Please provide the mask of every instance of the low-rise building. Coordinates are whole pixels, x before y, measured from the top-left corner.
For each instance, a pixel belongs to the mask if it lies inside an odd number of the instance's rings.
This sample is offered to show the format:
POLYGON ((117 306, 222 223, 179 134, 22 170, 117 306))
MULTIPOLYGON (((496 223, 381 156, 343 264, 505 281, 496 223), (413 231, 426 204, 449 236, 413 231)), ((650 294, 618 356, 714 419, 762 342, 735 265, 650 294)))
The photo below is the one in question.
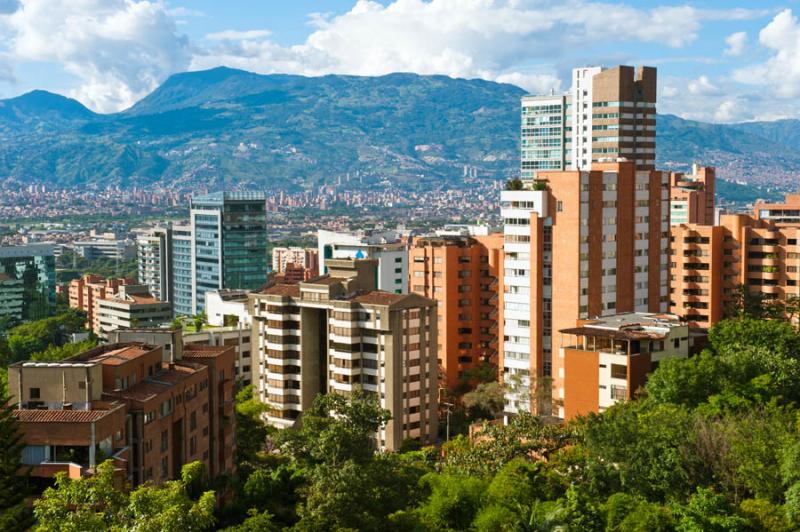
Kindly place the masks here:
POLYGON ((560 330, 559 355, 562 371, 558 393, 564 405, 564 418, 568 420, 579 415, 603 411, 617 402, 634 398, 636 392, 645 384, 648 374, 657 368, 660 362, 668 358, 687 358, 692 351, 695 339, 690 333, 689 325, 676 315, 633 312, 587 320, 579 320, 576 327, 560 330))
POLYGON ((50 478, 61 470, 73 478, 91 475, 99 463, 108 458, 112 459, 121 477, 133 486, 149 481, 161 482, 179 477, 182 465, 192 461, 202 461, 212 475, 232 473, 235 444, 232 437, 235 419, 232 413, 233 387, 231 378, 235 356, 232 348, 204 347, 176 351, 166 359, 162 347, 139 343, 121 343, 101 346, 60 362, 20 362, 9 366, 9 392, 26 446, 23 452, 23 463, 31 467, 33 477, 50 478))
POLYGON ((292 427, 318 394, 332 393, 350 396, 356 389, 370 394, 392 414, 392 420, 375 436, 381 449, 396 450, 407 437, 431 443, 437 437, 437 394, 438 388, 436 354, 437 322, 435 301, 415 294, 403 295, 376 290, 376 260, 328 259, 325 264, 329 274, 298 284, 274 284, 249 295, 254 328, 253 345, 258 352, 254 376, 258 397, 269 406, 265 420, 280 428, 292 427))
POLYGON ((169 322, 172 318, 172 311, 170 303, 155 298, 147 291, 147 287, 143 285, 122 285, 115 295, 97 300, 95 325, 93 329, 95 334, 102 338, 107 338, 108 332, 118 329, 125 329, 141 327, 156 327, 169 322))

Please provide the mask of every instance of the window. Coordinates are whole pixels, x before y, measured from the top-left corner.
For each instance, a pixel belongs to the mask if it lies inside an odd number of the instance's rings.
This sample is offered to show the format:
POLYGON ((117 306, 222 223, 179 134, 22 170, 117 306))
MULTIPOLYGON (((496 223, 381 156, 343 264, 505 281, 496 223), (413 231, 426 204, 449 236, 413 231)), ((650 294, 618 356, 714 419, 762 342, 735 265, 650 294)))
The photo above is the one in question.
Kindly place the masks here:
POLYGON ((196 413, 197 412, 193 411, 190 416, 190 424, 189 422, 190 431, 194 431, 196 429, 197 421, 196 413))
POLYGON ((29 395, 30 399, 40 399, 40 388, 29 388, 29 395))
POLYGON ((168 430, 165 430, 161 432, 161 452, 166 452, 168 449, 168 430))
POLYGON ((197 452, 197 443, 196 436, 192 436, 189 441, 189 448, 190 446, 189 452, 190 456, 194 456, 197 452))
POLYGON ((162 478, 167 477, 168 473, 168 458, 169 457, 165 456, 161 458, 161 476, 162 478))
POLYGON ((611 364, 611 377, 618 379, 627 379, 627 366, 619 364, 611 364))

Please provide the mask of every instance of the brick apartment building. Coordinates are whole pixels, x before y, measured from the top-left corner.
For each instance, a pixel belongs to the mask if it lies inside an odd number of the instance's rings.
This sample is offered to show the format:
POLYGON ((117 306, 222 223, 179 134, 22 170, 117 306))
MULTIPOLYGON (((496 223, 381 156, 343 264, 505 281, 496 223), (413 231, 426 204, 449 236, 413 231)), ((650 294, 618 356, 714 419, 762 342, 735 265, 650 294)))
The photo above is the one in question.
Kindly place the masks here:
POLYGON ((437 436, 437 367, 435 350, 437 334, 436 302, 415 294, 397 294, 376 290, 378 266, 377 260, 328 259, 325 264, 328 274, 299 284, 274 284, 249 295, 254 330, 253 347, 258 353, 254 380, 259 399, 270 406, 265 417, 267 422, 279 428, 293 427, 318 394, 332 393, 348 396, 358 389, 375 397, 392 415, 392 420, 376 435, 377 445, 388 450, 397 450, 406 438, 417 438, 424 442, 433 442, 437 436))
POLYGON ((715 221, 715 169, 711 167, 702 167, 694 164, 691 174, 677 173, 670 173, 670 222, 672 226, 690 223, 704 225, 713 225, 715 221))
POLYGON ((59 362, 20 362, 9 366, 9 393, 27 445, 23 452, 23 462, 33 467, 31 475, 45 482, 57 472, 64 471, 72 478, 91 475, 97 464, 108 458, 113 459, 120 477, 133 486, 149 481, 159 482, 179 477, 182 464, 197 460, 205 464, 211 476, 233 471, 232 455, 235 451, 232 378, 235 354, 231 347, 189 347, 165 357, 163 348, 142 343, 121 343, 101 346, 59 362))
MULTIPOLYGON (((744 214, 721 215, 719 226, 688 224, 673 227, 671 233, 670 273, 671 277, 670 300, 671 312, 683 316, 692 326, 707 328, 724 318, 727 309, 737 304, 740 286, 768 301, 781 302, 792 296, 800 296, 800 248, 797 243, 800 236, 800 224, 782 223, 774 223, 775 215, 762 219, 744 214)), ((757 212, 763 215, 769 206, 762 204, 757 212)), ((773 213, 780 209, 772 208, 773 213)))
POLYGON ((438 338, 437 351, 442 386, 455 387, 464 371, 482 361, 497 363, 499 294, 502 290, 502 261, 503 235, 498 233, 486 236, 435 236, 414 238, 409 249, 409 291, 437 301, 438 338))
POLYGON ((87 274, 80 278, 70 281, 68 289, 69 303, 70 308, 78 309, 87 313, 87 327, 93 330, 99 329, 99 324, 97 316, 98 300, 118 294, 119 286, 135 284, 133 280, 126 278, 113 278, 107 279, 99 275, 91 274, 87 274))

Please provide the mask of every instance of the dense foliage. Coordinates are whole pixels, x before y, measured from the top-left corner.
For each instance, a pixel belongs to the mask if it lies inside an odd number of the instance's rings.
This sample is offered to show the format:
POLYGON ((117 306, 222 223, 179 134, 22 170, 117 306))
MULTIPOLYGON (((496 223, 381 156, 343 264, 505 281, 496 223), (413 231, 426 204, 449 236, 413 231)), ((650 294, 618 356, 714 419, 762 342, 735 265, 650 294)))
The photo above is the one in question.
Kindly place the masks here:
POLYGON ((27 479, 25 474, 20 475, 22 467, 21 461, 22 451, 25 445, 17 422, 13 415, 4 383, 0 381, 0 530, 10 532, 26 530, 31 524, 31 515, 25 504, 25 498, 28 493, 27 479))
POLYGON ((73 333, 85 332, 86 313, 73 309, 68 309, 56 316, 26 323, 11 328, 0 336, 0 367, 6 367, 12 363, 33 358, 35 354, 48 352, 40 355, 42 360, 52 360, 63 354, 62 358, 75 354, 74 348, 66 347, 61 351, 55 351, 69 342, 73 333))
POLYGON ((114 490, 104 469, 96 479, 77 481, 62 479, 35 508, 41 530, 66 530, 76 522, 97 528, 117 526, 119 530, 202 530, 216 526, 231 531, 271 530, 490 531, 788 531, 800 529, 800 337, 790 324, 744 317, 722 322, 711 331, 708 349, 693 359, 664 361, 654 373, 639 398, 562 425, 547 423, 526 414, 515 417, 509 425, 488 422, 470 438, 459 435, 440 448, 409 445, 400 453, 374 453, 375 433, 389 420, 389 413, 364 397, 319 396, 295 430, 269 431, 259 419, 264 407, 255 401, 249 387, 237 395, 238 474, 233 480, 234 496, 213 514, 196 489, 189 496, 183 480, 163 488, 141 487, 129 495, 114 490))

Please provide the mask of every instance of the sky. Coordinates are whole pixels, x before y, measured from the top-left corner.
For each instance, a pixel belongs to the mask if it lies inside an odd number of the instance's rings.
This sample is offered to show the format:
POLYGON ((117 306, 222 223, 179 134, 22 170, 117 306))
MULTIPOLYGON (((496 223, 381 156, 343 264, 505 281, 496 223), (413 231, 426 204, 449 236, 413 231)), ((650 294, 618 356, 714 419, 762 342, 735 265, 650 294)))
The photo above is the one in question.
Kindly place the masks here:
POLYGON ((583 0, 31 0, 0 0, 0 98, 8 98, 39 88, 73 97, 97 112, 122 111, 149 93, 173 73, 225 65, 260 73, 380 75, 399 71, 484 79, 515 84, 534 94, 567 89, 572 67, 591 65, 642 64, 658 67, 659 112, 710 122, 732 122, 800 117, 800 0, 727 1, 705 0, 678 2, 631 0, 622 2, 583 0))

